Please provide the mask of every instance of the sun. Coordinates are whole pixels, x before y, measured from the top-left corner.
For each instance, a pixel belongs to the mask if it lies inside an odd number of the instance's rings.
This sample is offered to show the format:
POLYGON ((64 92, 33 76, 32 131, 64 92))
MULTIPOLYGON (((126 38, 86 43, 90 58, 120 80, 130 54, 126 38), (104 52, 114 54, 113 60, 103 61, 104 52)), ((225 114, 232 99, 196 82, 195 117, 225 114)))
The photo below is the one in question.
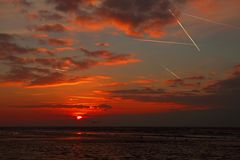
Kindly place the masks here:
POLYGON ((76 119, 79 120, 83 119, 83 117, 81 116, 77 116, 76 119))

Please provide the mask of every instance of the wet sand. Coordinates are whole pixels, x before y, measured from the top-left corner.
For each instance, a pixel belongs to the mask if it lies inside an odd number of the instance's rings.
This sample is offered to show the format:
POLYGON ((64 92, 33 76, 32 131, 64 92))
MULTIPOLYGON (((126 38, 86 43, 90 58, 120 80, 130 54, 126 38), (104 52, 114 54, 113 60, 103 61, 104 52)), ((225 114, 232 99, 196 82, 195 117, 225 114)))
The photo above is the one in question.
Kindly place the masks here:
POLYGON ((69 129, 63 128, 27 129, 13 128, 9 129, 3 128, 0 131, 0 160, 126 160, 208 160, 240 160, 240 129, 212 128, 91 128, 79 129, 81 128, 69 129))

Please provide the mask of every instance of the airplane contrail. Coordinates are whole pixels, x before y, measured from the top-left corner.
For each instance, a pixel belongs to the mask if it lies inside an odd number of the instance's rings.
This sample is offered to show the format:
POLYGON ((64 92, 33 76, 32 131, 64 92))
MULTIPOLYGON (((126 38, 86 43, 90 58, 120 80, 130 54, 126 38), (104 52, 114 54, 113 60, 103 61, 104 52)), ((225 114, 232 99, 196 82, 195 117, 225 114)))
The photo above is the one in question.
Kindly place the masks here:
POLYGON ((191 43, 175 42, 173 41, 162 41, 156 40, 142 39, 135 39, 135 40, 147 42, 160 43, 171 44, 182 45, 193 46, 193 44, 191 43))
POLYGON ((236 29, 240 29, 240 26, 237 26, 228 24, 215 21, 205 18, 193 15, 185 13, 182 13, 182 15, 183 15, 197 19, 211 23, 223 26, 236 29))
POLYGON ((162 67, 177 79, 180 80, 181 80, 181 77, 180 77, 175 73, 168 68, 166 67, 162 67))
POLYGON ((177 22, 183 30, 188 37, 192 42, 196 48, 199 52, 201 51, 197 44, 196 43, 192 38, 188 32, 179 20, 176 16, 172 11, 170 8, 169 11, 173 16, 174 17, 175 17, 177 22))

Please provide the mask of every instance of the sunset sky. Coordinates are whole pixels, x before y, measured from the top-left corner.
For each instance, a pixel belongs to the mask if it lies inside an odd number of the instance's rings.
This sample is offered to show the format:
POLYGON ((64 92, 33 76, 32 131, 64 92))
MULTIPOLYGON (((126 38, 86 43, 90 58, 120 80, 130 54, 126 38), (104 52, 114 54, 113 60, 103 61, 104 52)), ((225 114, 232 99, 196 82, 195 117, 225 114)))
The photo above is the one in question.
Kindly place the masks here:
POLYGON ((0 0, 0 126, 240 126, 240 73, 240 0, 234 0, 80 0, 0 0))

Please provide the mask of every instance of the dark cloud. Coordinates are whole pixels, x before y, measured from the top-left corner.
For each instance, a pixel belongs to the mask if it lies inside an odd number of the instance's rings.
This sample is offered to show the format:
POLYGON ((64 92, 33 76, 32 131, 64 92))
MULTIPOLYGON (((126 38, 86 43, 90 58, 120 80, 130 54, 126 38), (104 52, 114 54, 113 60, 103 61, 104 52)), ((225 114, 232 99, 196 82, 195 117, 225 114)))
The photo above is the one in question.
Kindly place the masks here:
POLYGON ((9 42, 15 39, 17 37, 15 35, 4 33, 0 33, 0 42, 9 42))
POLYGON ((129 54, 122 54, 114 53, 110 51, 104 50, 90 51, 86 49, 82 48, 80 50, 87 56, 95 58, 101 58, 105 60, 101 62, 99 62, 99 65, 106 65, 106 66, 127 64, 132 63, 137 63, 141 61, 141 60, 134 57, 133 55, 129 54))
POLYGON ((32 5, 32 3, 27 0, 18 0, 18 2, 22 5, 27 7, 31 7, 32 5))
POLYGON ((207 79, 203 76, 190 76, 192 77, 187 77, 180 79, 174 79, 166 80, 165 83, 171 87, 192 87, 197 88, 195 87, 200 87, 203 81, 203 80, 207 79))
POLYGON ((109 43, 105 42, 99 42, 95 44, 97 45, 95 46, 102 47, 109 47, 111 45, 109 43))
POLYGON ((0 75, 0 82, 3 83, 29 83, 30 80, 36 79, 40 77, 45 75, 46 74, 50 73, 51 72, 47 69, 44 69, 32 67, 28 67, 16 65, 14 66, 12 66, 10 70, 6 73, 4 75, 0 75))
POLYGON ((49 3, 56 4, 55 9, 58 10, 66 12, 77 12, 79 8, 79 5, 86 4, 84 3, 90 0, 73 0, 69 1, 65 0, 45 0, 49 3))
POLYGON ((27 86, 46 86, 44 85, 48 86, 64 83, 68 83, 68 82, 72 83, 73 82, 67 79, 66 78, 64 74, 56 72, 51 73, 46 75, 40 76, 36 78, 31 80, 27 86))
POLYGON ((59 72, 55 70, 44 68, 31 67, 27 66, 15 65, 16 66, 12 66, 12 67, 7 73, 0 75, 0 83, 7 83, 20 84, 26 87, 34 88, 49 87, 63 86, 70 85, 75 85, 93 82, 95 80, 102 80, 107 78, 104 76, 81 76, 83 77, 77 76, 70 76, 65 73, 59 72))
POLYGON ((84 59, 80 60, 73 60, 74 65, 76 65, 76 68, 74 69, 78 70, 81 69, 79 70, 88 69, 90 68, 98 65, 100 63, 98 61, 90 59, 84 59))
POLYGON ((46 24, 42 25, 29 27, 30 30, 33 30, 41 32, 65 32, 69 30, 69 28, 64 26, 65 25, 59 24, 46 24))
POLYGON ((9 0, 10 3, 19 4, 23 6, 24 7, 31 7, 33 3, 28 1, 29 0, 9 0))
POLYGON ((162 89, 153 89, 141 90, 137 89, 131 90, 117 90, 109 92, 115 97, 119 97, 125 99, 129 99, 146 102, 166 102, 186 105, 190 107, 208 107, 213 108, 217 107, 234 108, 238 108, 240 105, 240 73, 223 80, 220 80, 211 85, 196 91, 186 91, 170 92, 164 91, 166 92, 158 92, 162 89))
POLYGON ((124 32, 129 35, 142 35, 147 34, 153 36, 161 36, 163 33, 163 27, 174 22, 175 21, 174 17, 170 14, 169 9, 171 9, 176 12, 176 16, 179 12, 175 10, 173 3, 176 5, 185 3, 187 1, 181 0, 175 0, 171 1, 167 0, 130 0, 102 0, 98 1, 94 0, 73 0, 69 1, 65 0, 46 0, 47 3, 54 5, 56 10, 66 13, 76 14, 75 23, 87 28, 92 29, 100 29, 111 26, 115 28, 124 32))
MULTIPOLYGON (((77 57, 48 57, 44 58, 30 57, 26 57, 14 56, 14 53, 18 53, 16 54, 23 53, 35 53, 40 52, 40 49, 29 49, 13 47, 9 49, 8 49, 6 53, 8 52, 12 53, 12 54, 5 56, 0 59, 2 61, 8 62, 9 64, 10 65, 15 64, 24 65, 39 64, 45 67, 47 67, 51 69, 65 69, 69 71, 74 70, 81 70, 90 68, 95 66, 99 66, 104 65, 102 66, 115 65, 119 65, 131 63, 135 63, 141 61, 128 54, 116 54, 112 52, 99 50, 100 51, 88 51, 87 49, 83 49, 82 47, 81 51, 87 56, 87 58, 77 57), (94 58, 101 58, 99 59, 92 59, 94 58)), ((68 45, 70 44, 67 40, 67 44, 65 44, 65 41, 58 41, 59 39, 55 42, 55 38, 53 43, 58 43, 53 45, 68 45)))
POLYGON ((234 76, 236 76, 240 75, 240 64, 235 66, 234 67, 234 68, 232 72, 233 77, 234 76))
POLYGON ((86 109, 101 110, 108 110, 112 108, 113 107, 107 104, 103 104, 92 106, 84 105, 78 104, 80 105, 64 104, 42 104, 40 105, 32 105, 20 106, 16 106, 14 107, 21 108, 31 108, 35 109, 42 108, 52 108, 67 109, 86 109))
POLYGON ((51 69, 62 69, 66 67, 70 67, 71 65, 71 58, 38 58, 32 58, 12 56, 8 56, 3 59, 4 61, 9 63, 9 65, 19 65, 21 66, 37 64, 43 65, 45 67, 49 67, 51 69))
POLYGON ((52 46, 71 46, 73 45, 73 41, 72 39, 68 39, 64 38, 66 39, 60 38, 50 38, 46 40, 42 40, 41 38, 40 43, 42 44, 46 44, 52 46))
POLYGON ((100 65, 106 65, 105 62, 95 60, 87 59, 79 59, 70 57, 56 58, 36 58, 11 56, 7 56, 0 60, 5 62, 4 64, 9 67, 9 71, 6 72, 0 75, 0 83, 19 83, 24 85, 22 86, 33 87, 46 87, 66 85, 73 85, 92 82, 95 79, 103 79, 97 76, 91 79, 92 76, 88 77, 70 76, 66 73, 73 71, 78 71, 88 69, 95 66, 100 65))
POLYGON ((90 51, 84 48, 78 49, 69 47, 77 52, 82 52, 84 55, 64 57, 57 56, 56 54, 58 50, 46 48, 29 47, 25 46, 30 40, 36 42, 40 41, 42 45, 55 46, 73 46, 73 40, 64 38, 45 38, 41 40, 22 36, 2 33, 0 36, 0 62, 4 69, 0 73, 0 83, 20 84, 26 87, 34 87, 49 86, 72 85, 76 84, 89 82, 88 77, 69 76, 71 73, 88 69, 97 66, 121 65, 126 64, 139 62, 140 61, 129 54, 120 54, 105 50, 90 51))
MULTIPOLYGON (((33 48, 29 48, 21 46, 15 43, 9 42, 1 42, 0 40, 0 54, 1 56, 6 55, 22 54, 32 53, 36 51, 37 50, 33 48)), ((5 38, 6 40, 6 37, 5 38)))
POLYGON ((183 79, 190 80, 204 80, 206 78, 203 76, 190 76, 192 77, 187 77, 183 79))
POLYGON ((115 55, 111 52, 106 50, 104 50, 90 51, 84 48, 81 48, 81 50, 86 56, 93 57, 108 58, 112 57, 115 55))
POLYGON ((65 17, 60 14, 55 12, 51 12, 47 10, 41 10, 39 11, 38 12, 38 16, 40 20, 52 20, 57 21, 65 19, 63 18, 65 17))
POLYGON ((93 106, 93 108, 104 110, 108 110, 112 108, 113 107, 107 104, 99 104, 101 105, 93 106))
POLYGON ((144 88, 143 88, 142 89, 138 89, 122 90, 118 90, 112 91, 113 94, 128 95, 160 95, 165 93, 165 90, 161 89, 144 88))

